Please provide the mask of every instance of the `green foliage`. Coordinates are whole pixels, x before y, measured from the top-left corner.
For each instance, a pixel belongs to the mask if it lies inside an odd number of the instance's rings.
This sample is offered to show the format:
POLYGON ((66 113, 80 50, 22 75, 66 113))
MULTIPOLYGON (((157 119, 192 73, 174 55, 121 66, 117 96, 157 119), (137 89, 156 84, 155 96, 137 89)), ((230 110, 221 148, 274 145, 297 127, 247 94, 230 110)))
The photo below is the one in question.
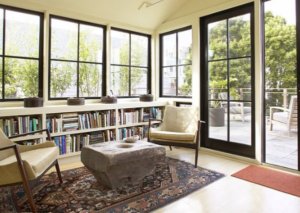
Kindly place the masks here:
MULTIPOLYGON (((182 85, 179 85, 178 92, 180 95, 185 96, 191 96, 192 94, 192 66, 190 65, 186 65, 185 67, 184 65, 183 71, 184 77, 184 81, 182 85)), ((186 58, 184 64, 192 64, 192 48, 190 47, 186 58)))

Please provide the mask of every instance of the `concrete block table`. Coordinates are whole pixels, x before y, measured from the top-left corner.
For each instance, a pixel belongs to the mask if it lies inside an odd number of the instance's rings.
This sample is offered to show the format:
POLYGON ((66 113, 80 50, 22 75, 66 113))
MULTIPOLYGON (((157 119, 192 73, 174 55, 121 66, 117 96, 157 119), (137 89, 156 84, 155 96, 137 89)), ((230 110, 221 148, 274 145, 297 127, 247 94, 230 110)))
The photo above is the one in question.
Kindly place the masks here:
POLYGON ((122 184, 132 183, 132 184, 140 182, 145 177, 153 172, 157 163, 165 159, 165 147, 158 145, 142 141, 138 141, 134 143, 114 142, 108 142, 100 143, 83 147, 81 153, 81 160, 83 163, 101 183, 111 188, 115 188, 124 185, 122 184))

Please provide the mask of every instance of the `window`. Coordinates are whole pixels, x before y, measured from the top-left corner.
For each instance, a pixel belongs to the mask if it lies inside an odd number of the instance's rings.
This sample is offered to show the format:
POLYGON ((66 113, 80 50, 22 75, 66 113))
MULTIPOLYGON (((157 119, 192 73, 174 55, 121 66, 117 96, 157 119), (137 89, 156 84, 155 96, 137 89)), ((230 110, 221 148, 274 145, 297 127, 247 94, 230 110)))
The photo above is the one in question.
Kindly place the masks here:
POLYGON ((111 35, 111 64, 110 83, 111 89, 114 94, 120 97, 134 97, 143 94, 151 93, 150 82, 150 72, 151 68, 150 63, 151 60, 150 55, 151 55, 150 50, 150 42, 151 36, 143 34, 112 28, 111 35))
POLYGON ((50 16, 50 68, 49 78, 50 82, 49 97, 51 99, 58 99, 70 97, 77 97, 96 98, 102 96, 105 91, 105 79, 104 75, 105 65, 105 28, 104 26, 64 18, 55 16, 50 16))
POLYGON ((186 27, 178 30, 166 33, 160 35, 160 92, 160 96, 171 97, 190 97, 192 93, 192 31, 191 27, 186 27))
POLYGON ((43 93, 42 89, 43 87, 42 83, 43 77, 42 63, 43 43, 43 14, 31 11, 3 6, 0 6, 0 101, 17 100, 27 97, 38 96, 42 97, 43 93))

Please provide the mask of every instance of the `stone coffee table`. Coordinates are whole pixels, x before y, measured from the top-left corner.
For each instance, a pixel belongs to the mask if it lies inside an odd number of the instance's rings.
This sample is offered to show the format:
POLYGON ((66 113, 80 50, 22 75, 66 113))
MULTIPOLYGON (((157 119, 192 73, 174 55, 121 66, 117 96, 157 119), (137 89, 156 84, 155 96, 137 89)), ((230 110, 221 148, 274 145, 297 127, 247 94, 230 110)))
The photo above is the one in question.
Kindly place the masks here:
POLYGON ((132 143, 118 142, 115 141, 109 142, 100 143, 83 147, 81 153, 81 160, 83 163, 101 183, 111 188, 115 188, 124 185, 122 184, 132 183, 132 184, 140 182, 145 177, 153 172, 157 163, 165 159, 165 147, 147 142, 139 141, 132 143))

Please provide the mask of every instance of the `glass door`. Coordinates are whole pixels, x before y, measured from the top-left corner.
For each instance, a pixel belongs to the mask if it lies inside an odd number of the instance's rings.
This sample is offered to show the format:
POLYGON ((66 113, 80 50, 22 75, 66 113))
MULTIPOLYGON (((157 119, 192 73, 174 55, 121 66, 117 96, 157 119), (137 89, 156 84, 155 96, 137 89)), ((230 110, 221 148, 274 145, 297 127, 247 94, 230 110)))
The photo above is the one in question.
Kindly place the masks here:
POLYGON ((264 92, 265 96, 264 103, 265 142, 264 151, 264 162, 296 170, 300 170, 299 159, 298 104, 298 99, 299 87, 297 90, 297 85, 299 85, 299 73, 297 67, 297 53, 299 50, 299 43, 297 44, 297 33, 296 18, 296 0, 271 0, 267 1, 263 1, 264 15, 264 47, 265 52, 264 56, 264 92))
POLYGON ((201 60, 202 64, 201 89, 202 90, 201 97, 202 117, 207 123, 205 131, 202 138, 203 146, 231 153, 255 158, 254 139, 254 55, 254 39, 253 41, 254 30, 253 3, 235 8, 205 17, 200 19, 201 25, 201 60))

